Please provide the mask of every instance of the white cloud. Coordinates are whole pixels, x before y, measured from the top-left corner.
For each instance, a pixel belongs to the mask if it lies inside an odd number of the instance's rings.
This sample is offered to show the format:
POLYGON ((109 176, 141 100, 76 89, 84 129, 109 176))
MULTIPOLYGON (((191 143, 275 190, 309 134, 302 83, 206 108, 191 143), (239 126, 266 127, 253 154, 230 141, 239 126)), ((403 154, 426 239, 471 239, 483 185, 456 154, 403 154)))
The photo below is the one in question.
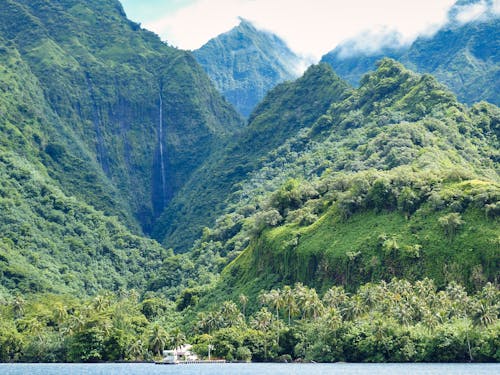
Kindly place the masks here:
POLYGON ((385 47, 391 47, 396 48, 401 47, 409 43, 397 30, 386 28, 388 27, 383 27, 364 31, 357 35, 353 38, 345 41, 340 45, 339 57, 346 58, 361 53, 369 55, 375 54, 385 47))
POLYGON ((493 0, 492 8, 491 8, 493 13, 496 15, 499 15, 500 13, 500 0, 493 0))
POLYGON ((403 42, 413 41, 417 36, 434 31, 446 22, 448 9, 454 4, 453 0, 305 0, 198 0, 192 4, 173 13, 146 24, 146 27, 156 32, 169 42, 181 48, 190 49, 198 48, 211 38, 238 24, 238 16, 248 19, 259 27, 272 31, 287 41, 291 48, 300 53, 318 58, 335 47, 341 41, 352 38, 368 29, 385 29, 396 30, 401 36, 403 42))
POLYGON ((461 6, 458 8, 458 12, 455 18, 458 22, 463 23, 467 23, 480 18, 486 13, 488 9, 488 4, 484 1, 480 1, 480 2, 473 4, 461 6))

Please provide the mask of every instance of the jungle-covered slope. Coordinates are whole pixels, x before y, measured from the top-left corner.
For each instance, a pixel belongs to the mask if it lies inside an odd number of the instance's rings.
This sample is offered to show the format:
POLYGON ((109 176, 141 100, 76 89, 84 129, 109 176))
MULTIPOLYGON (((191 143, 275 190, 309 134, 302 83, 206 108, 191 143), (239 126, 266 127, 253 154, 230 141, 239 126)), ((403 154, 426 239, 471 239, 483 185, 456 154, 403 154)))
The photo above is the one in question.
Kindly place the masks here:
MULTIPOLYGON (((3 46, 17 53, 31 76, 32 85, 38 85, 37 100, 43 108, 41 114, 49 118, 37 131, 42 154, 50 156, 43 161, 52 177, 69 193, 103 210, 126 217, 130 225, 140 226, 147 232, 168 202, 184 184, 190 175, 222 140, 240 127, 243 122, 229 104, 223 100, 190 53, 169 47, 156 36, 127 19, 119 2, 114 0, 98 1, 39 1, 7 0, 0 5, 0 34, 3 46), (104 189, 114 192, 107 195, 101 193, 104 189)), ((28 102, 25 112, 34 110, 28 102)))
POLYGON ((195 251, 209 250, 235 260, 225 268, 213 298, 223 290, 235 296, 240 292, 255 297, 259 290, 300 281, 322 290, 323 285, 341 284, 349 289, 370 281, 400 277, 414 280, 426 277, 433 278, 439 287, 454 279, 472 290, 487 281, 498 282, 498 264, 499 260, 498 223, 499 192, 498 163, 499 109, 483 102, 468 109, 431 76, 412 73, 393 60, 386 59, 380 62, 377 70, 363 78, 360 89, 352 90, 345 99, 336 102, 312 125, 274 151, 271 158, 241 183, 225 213, 211 229, 206 229, 202 238, 196 243, 195 251))
MULTIPOLYGON (((152 240, 143 237, 142 233, 151 229, 152 223, 198 165, 231 134, 243 124, 240 117, 218 93, 190 53, 175 49, 160 41, 158 37, 127 20, 118 1, 14 1, 0 2, 0 173, 1 177, 0 244, 1 285, 5 294, 52 292, 80 295, 93 294, 100 290, 136 289, 143 291, 149 288, 154 275, 173 255, 152 240)), ((170 286, 177 289, 185 276, 177 276, 170 286)), ((170 263, 166 268, 176 272, 170 263)))

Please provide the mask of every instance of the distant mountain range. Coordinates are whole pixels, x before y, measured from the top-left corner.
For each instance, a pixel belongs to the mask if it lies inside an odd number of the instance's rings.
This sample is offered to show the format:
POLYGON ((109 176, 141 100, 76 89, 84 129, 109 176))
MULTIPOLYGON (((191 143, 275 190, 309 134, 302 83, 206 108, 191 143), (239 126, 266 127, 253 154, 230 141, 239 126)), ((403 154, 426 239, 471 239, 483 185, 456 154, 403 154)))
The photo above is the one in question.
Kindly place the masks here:
MULTIPOLYGON (((430 73, 447 86, 456 94, 459 100, 469 104, 483 100, 499 105, 500 101, 500 18, 492 9, 492 1, 488 2, 490 9, 477 19, 464 23, 460 17, 464 7, 481 2, 477 1, 459 1, 449 12, 449 23, 434 35, 429 37, 421 37, 408 46, 401 46, 398 42, 397 35, 389 35, 386 42, 379 50, 370 52, 357 48, 359 40, 355 38, 339 45, 334 50, 323 56, 322 61, 330 64, 339 75, 355 86, 359 84, 361 77, 366 73, 375 69, 375 62, 384 57, 391 57, 401 62, 410 69, 422 73, 430 73)), ((358 38, 369 37, 365 35, 358 38)))
POLYGON ((199 49, 194 52, 196 59, 205 70, 216 86, 225 97, 246 119, 255 107, 263 98, 268 91, 279 83, 297 78, 301 72, 301 59, 287 47, 286 43, 274 34, 258 29, 247 20, 242 19, 239 25, 231 30, 212 39, 199 49))

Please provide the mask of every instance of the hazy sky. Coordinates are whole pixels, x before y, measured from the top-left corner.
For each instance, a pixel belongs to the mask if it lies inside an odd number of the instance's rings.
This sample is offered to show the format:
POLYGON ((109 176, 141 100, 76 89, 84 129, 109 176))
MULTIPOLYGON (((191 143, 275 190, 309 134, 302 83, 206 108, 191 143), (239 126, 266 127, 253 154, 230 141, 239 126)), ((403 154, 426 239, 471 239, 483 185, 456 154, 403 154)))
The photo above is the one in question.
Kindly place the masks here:
MULTIPOLYGON (((373 38, 364 38, 368 48, 372 48, 383 40, 385 35, 393 31, 399 32, 401 42, 410 42, 420 35, 434 32, 447 21, 447 12, 456 0, 121 0, 129 18, 142 23, 143 27, 155 32, 172 45, 185 49, 196 49, 213 37, 237 25, 239 16, 250 20, 258 27, 274 32, 286 41, 292 49, 299 53, 317 59, 332 49, 341 41, 369 31, 373 38)), ((463 7, 462 18, 466 21, 479 15, 486 7, 482 2, 473 6, 463 7)), ((496 8, 500 0, 494 0, 496 8)))

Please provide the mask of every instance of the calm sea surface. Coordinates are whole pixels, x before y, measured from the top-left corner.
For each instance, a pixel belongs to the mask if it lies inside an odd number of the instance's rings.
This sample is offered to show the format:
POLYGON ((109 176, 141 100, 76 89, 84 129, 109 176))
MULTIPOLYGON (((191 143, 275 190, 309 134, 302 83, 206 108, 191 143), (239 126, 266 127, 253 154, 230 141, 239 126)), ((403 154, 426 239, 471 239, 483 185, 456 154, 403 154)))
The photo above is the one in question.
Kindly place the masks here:
POLYGON ((130 375, 168 374, 183 375, 313 375, 333 374, 344 375, 356 375, 360 374, 379 375, 410 375, 414 374, 421 375, 481 375, 500 374, 500 364, 213 364, 168 366, 164 365, 144 364, 0 364, 0 375, 17 375, 21 374, 40 375, 130 375))

